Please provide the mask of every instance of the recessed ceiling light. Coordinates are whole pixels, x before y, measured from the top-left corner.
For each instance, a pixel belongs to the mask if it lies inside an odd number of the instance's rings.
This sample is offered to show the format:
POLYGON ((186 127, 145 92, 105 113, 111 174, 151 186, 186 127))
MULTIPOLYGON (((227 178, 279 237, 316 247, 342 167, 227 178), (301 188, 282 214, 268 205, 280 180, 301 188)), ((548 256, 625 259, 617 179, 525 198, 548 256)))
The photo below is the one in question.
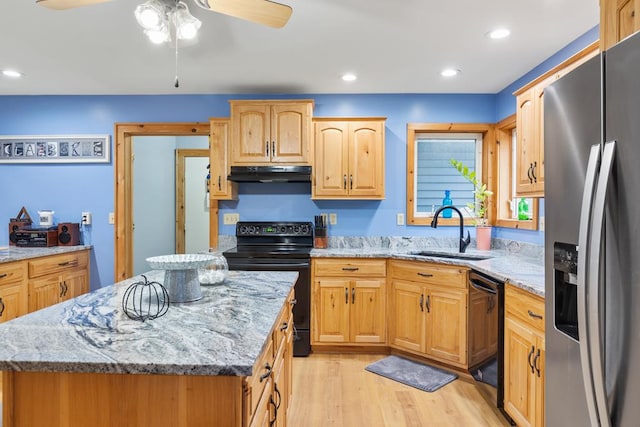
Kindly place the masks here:
POLYGON ((8 70, 8 69, 6 70, 2 70, 2 74, 5 76, 14 78, 18 78, 23 76, 23 74, 17 71, 13 70, 8 70))
POLYGON ((448 68, 443 70, 442 69, 441 75, 444 77, 451 77, 455 76, 460 73, 460 69, 448 68))
POLYGON ((510 30, 506 28, 497 28, 487 33, 486 36, 492 39, 502 39, 508 37, 510 34, 510 30))
POLYGON ((342 80, 346 82, 351 82, 357 80, 357 76, 355 74, 351 73, 346 73, 342 75, 342 80))

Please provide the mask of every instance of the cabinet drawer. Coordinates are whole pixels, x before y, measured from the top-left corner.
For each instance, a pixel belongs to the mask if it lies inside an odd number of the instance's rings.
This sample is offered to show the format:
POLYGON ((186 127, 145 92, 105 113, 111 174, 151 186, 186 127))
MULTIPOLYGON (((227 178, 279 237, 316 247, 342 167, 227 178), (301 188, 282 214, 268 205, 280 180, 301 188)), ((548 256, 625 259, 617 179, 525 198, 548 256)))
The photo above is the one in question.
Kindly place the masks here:
POLYGON ((356 276, 361 277, 386 277, 386 261, 378 259, 337 258, 335 259, 313 259, 314 271, 315 276, 327 276, 350 277, 356 276))
POLYGON ((245 396, 243 404, 245 417, 246 420, 251 420, 256 412, 256 408, 264 391, 266 386, 269 382, 270 374, 273 368, 274 361, 273 342, 270 335, 258 360, 253 367, 253 376, 246 378, 247 386, 245 392, 245 396))
POLYGON ((467 288, 467 275, 468 269, 457 266, 452 266, 416 261, 403 261, 395 260, 390 263, 391 276, 395 279, 398 279, 424 283, 434 284, 451 287, 467 288))
POLYGON ((51 274, 54 274, 78 268, 86 268, 88 261, 88 252, 85 251, 44 257, 28 261, 28 266, 29 278, 33 278, 51 274))
POLYGON ((543 299, 519 288, 515 287, 511 285, 507 285, 505 291, 505 311, 507 317, 515 317, 536 329, 543 334, 545 329, 544 323, 545 307, 543 299))
POLYGON ((19 282, 26 278, 26 262, 13 262, 11 263, 4 263, 0 264, 0 286, 7 284, 11 284, 19 282))

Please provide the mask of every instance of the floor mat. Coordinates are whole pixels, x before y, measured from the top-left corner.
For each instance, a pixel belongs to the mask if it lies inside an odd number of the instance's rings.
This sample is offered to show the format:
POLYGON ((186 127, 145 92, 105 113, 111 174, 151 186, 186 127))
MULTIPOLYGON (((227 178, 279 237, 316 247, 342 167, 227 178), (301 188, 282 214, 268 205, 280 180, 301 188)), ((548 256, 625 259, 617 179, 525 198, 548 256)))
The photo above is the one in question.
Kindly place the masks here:
POLYGON ((397 356, 393 355, 368 365, 365 369, 371 372, 427 392, 432 392, 456 379, 457 375, 438 368, 427 365, 397 356))

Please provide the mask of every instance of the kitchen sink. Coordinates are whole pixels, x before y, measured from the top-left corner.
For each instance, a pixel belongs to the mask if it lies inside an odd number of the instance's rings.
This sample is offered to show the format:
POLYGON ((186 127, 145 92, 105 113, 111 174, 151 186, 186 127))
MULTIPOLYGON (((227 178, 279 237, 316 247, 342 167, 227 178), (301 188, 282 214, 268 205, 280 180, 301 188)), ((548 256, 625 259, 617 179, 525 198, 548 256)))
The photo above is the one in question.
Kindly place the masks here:
POLYGON ((411 252, 411 255, 440 258, 455 259, 470 260, 475 261, 489 259, 491 258, 491 256, 478 254, 460 253, 447 252, 429 251, 418 251, 414 252, 411 252))

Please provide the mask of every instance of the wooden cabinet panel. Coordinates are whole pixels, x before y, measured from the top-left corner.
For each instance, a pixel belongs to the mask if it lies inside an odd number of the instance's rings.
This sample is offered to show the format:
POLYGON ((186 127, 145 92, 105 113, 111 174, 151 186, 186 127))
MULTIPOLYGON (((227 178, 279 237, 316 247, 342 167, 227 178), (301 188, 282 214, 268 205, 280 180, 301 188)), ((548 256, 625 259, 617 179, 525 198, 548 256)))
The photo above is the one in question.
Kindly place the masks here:
POLYGON ((385 279, 371 280, 364 280, 360 279, 353 282, 351 292, 350 341, 356 343, 384 343, 386 335, 385 296, 385 279))
POLYGON ((602 50, 608 49, 623 39, 640 30, 640 0, 600 0, 600 41, 602 50))
POLYGON ((311 164, 311 120, 313 101, 309 100, 281 101, 271 100, 263 101, 231 101, 231 165, 253 165, 277 163, 304 164, 311 164))
POLYGON ((394 279, 392 285, 392 304, 390 309, 392 320, 392 327, 390 333, 390 344, 398 348, 424 353, 425 349, 425 342, 424 338, 425 332, 424 298, 424 290, 421 285, 394 279))
POLYGON ((427 314, 426 329, 426 353, 443 361, 454 362, 460 364, 466 364, 467 358, 467 343, 466 330, 467 320, 466 291, 429 286, 425 304, 427 314))
POLYGON ((237 199, 237 185, 227 179, 230 170, 229 167, 228 154, 230 126, 228 119, 217 119, 210 119, 210 181, 209 190, 211 199, 222 200, 237 199))
POLYGON ((60 273, 74 269, 86 268, 88 263, 88 251, 81 251, 43 257, 28 261, 28 271, 29 278, 34 278, 52 274, 60 273))
POLYGON ((0 275, 0 286, 8 284, 14 284, 23 281, 27 275, 26 266, 26 262, 12 262, 10 263, 5 263, 1 264, 0 275))
POLYGON ((89 278, 86 270, 79 270, 64 274, 60 279, 62 284, 62 294, 60 298, 60 301, 71 299, 88 292, 89 288, 89 278))
POLYGON ((384 127, 385 119, 343 119, 314 119, 315 146, 314 179, 312 187, 312 199, 339 199, 343 198, 378 199, 384 199, 384 152, 385 148, 384 133, 384 127))
POLYGON ((469 366, 475 366, 494 356, 497 352, 498 338, 498 308, 497 295, 493 295, 470 288, 469 303, 469 337, 468 341, 469 361, 469 366))
POLYGON ((58 276, 48 276, 41 278, 34 279, 29 281, 29 300, 28 305, 29 313, 58 303, 63 293, 63 288, 58 276))
POLYGON ((20 281, 11 285, 6 285, 0 286, 0 323, 10 320, 25 314, 28 312, 28 293, 25 284, 21 281, 20 281))
POLYGON ((543 311, 539 310, 544 306, 544 302, 541 298, 507 284, 505 295, 505 316, 504 379, 505 383, 504 406, 509 415, 514 419, 519 426, 533 426, 540 427, 544 425, 544 375, 545 353, 544 326, 543 311), (539 312, 542 318, 529 316, 529 312, 539 312))
POLYGON ((313 288, 312 308, 313 314, 312 345, 325 343, 381 345, 386 343, 386 261, 374 259, 330 258, 330 259, 312 259, 313 288))
POLYGON ((431 284, 441 285, 451 287, 455 287, 463 289, 467 289, 467 277, 466 273, 468 270, 462 267, 431 263, 395 260, 390 263, 391 273, 392 277, 411 281, 426 281, 431 284))

